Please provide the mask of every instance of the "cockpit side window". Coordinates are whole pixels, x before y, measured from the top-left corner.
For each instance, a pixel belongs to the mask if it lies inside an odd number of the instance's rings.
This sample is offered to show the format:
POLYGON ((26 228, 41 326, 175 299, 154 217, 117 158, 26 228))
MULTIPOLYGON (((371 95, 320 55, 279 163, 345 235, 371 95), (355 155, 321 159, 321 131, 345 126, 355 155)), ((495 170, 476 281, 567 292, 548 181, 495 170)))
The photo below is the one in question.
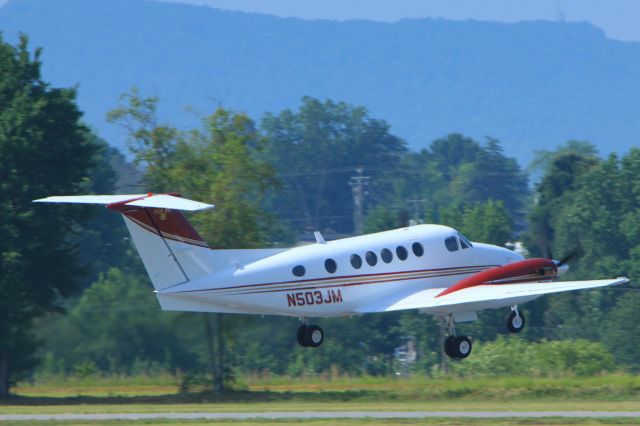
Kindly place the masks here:
POLYGON ((469 246, 465 241, 464 239, 460 238, 460 245, 462 249, 466 249, 470 247, 469 246))
POLYGON ((462 249, 466 249, 474 246, 473 245, 466 237, 465 238, 462 234, 458 233, 458 235, 462 249))
POLYGON ((458 244, 458 240, 456 237, 452 236, 445 239, 444 242, 447 249, 452 252, 457 251, 459 248, 458 244))

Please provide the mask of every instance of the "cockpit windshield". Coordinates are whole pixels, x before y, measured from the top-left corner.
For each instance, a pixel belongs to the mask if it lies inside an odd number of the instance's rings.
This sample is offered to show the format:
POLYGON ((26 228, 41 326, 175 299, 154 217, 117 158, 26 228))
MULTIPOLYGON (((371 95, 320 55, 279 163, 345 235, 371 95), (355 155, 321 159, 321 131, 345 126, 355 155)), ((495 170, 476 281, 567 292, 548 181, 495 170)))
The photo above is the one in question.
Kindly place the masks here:
POLYGON ((460 244, 463 250, 464 249, 465 249, 473 247, 472 243, 465 237, 462 234, 458 233, 458 236, 460 240, 460 244))

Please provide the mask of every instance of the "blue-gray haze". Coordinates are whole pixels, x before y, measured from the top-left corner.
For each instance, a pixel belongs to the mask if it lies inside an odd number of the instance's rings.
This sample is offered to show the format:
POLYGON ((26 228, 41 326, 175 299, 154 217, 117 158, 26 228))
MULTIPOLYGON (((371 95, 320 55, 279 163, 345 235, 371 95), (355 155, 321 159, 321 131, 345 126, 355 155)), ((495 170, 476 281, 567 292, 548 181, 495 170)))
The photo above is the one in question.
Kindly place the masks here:
POLYGON ((388 120, 394 133, 406 139, 412 148, 426 147, 431 140, 455 131, 479 138, 488 135, 502 139, 507 152, 526 164, 534 148, 550 148, 569 139, 590 140, 604 152, 623 151, 640 142, 640 43, 607 39, 602 31, 589 24, 538 21, 509 24, 484 22, 423 19, 387 23, 360 21, 311 21, 223 11, 197 6, 130 0, 15 0, 0 9, 0 28, 6 40, 15 41, 18 30, 29 34, 32 46, 42 46, 45 77, 56 85, 79 85, 79 102, 86 115, 87 122, 114 145, 122 146, 123 134, 105 121, 105 113, 117 105, 117 96, 137 85, 143 94, 160 96, 162 103, 162 117, 181 127, 193 126, 198 120, 183 107, 190 106, 199 114, 206 114, 219 104, 247 112, 258 120, 264 112, 296 107, 303 95, 339 100, 368 107, 372 116, 388 120))

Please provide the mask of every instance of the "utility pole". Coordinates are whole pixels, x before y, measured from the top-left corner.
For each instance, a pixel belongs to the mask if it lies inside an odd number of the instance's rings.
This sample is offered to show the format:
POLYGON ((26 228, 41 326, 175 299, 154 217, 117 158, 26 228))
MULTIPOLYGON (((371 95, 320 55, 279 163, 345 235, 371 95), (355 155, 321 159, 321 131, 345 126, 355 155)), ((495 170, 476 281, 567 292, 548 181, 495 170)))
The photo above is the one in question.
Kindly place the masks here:
POLYGON ((366 195, 365 188, 369 183, 370 177, 363 175, 364 168, 359 166, 356 170, 358 176, 352 176, 349 183, 352 187, 353 201, 353 207, 354 235, 361 235, 363 232, 363 210, 364 196, 366 195))

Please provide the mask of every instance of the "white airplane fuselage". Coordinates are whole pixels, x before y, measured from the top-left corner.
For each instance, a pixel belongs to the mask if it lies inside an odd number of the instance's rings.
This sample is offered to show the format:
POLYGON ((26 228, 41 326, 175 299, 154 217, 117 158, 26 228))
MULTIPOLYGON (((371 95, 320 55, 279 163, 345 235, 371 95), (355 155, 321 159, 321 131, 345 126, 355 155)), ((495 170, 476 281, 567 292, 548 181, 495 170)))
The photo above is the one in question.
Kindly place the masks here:
POLYGON ((444 342, 444 353, 459 360, 471 354, 472 343, 469 337, 456 335, 454 323, 475 320, 477 311, 511 306, 511 311, 507 317, 507 329, 513 333, 521 332, 526 321, 517 306, 546 294, 624 284, 629 281, 625 276, 612 279, 574 281, 557 281, 558 276, 569 268, 566 264, 571 255, 559 261, 542 258, 525 259, 513 251, 493 245, 469 242, 453 228, 439 225, 421 225, 327 242, 317 233, 317 243, 289 249, 212 250, 180 212, 208 210, 212 205, 177 197, 173 194, 135 194, 123 195, 51 196, 36 202, 99 204, 122 214, 163 310, 299 316, 303 324, 298 328, 297 342, 304 347, 319 347, 325 338, 322 328, 308 322, 309 318, 415 309, 441 317, 445 322, 448 335, 444 342))
POLYGON ((480 243, 466 244, 455 229, 439 225, 419 225, 405 228, 292 248, 248 263, 237 262, 198 279, 157 291, 157 296, 164 310, 205 310, 229 312, 242 312, 307 317, 319 317, 352 315, 359 312, 361 308, 389 298, 396 298, 430 288, 446 288, 466 277, 489 268, 522 260, 522 256, 506 248, 480 243), (297 267, 304 267, 304 275, 296 276, 292 271, 297 267), (455 250, 451 251, 445 245, 445 239, 449 239, 450 247, 454 247, 450 239, 455 239, 455 250), (326 261, 335 263, 335 271, 325 265, 326 261), (351 263, 354 255, 359 256, 360 262, 351 263), (374 264, 371 254, 367 257, 368 252, 374 253, 376 260, 374 264), (415 242, 423 249, 412 248, 415 242), (400 257, 406 250, 406 259, 400 257))

